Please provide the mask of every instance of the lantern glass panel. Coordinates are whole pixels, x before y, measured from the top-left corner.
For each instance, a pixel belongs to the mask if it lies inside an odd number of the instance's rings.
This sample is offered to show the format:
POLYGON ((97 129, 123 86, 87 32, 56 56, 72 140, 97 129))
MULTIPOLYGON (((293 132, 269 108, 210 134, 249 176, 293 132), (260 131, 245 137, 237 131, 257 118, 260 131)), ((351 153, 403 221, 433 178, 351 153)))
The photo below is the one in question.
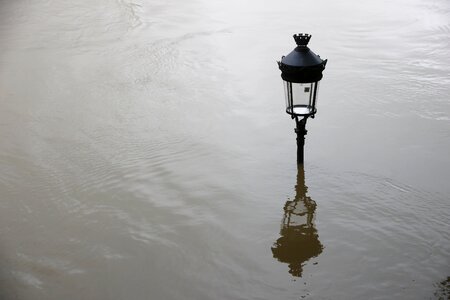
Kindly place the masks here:
POLYGON ((315 107, 317 96, 318 82, 306 83, 295 83, 287 81, 283 81, 284 85, 286 104, 286 112, 293 115, 306 116, 315 114, 316 110, 315 107))

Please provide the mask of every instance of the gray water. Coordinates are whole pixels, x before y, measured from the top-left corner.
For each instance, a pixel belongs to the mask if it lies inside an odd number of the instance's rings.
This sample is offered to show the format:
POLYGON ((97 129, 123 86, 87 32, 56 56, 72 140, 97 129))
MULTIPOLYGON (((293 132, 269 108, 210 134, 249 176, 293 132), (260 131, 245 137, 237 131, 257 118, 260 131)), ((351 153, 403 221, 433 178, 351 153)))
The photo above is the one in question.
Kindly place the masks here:
POLYGON ((450 272, 450 3, 446 0, 344 1, 249 1, 111 0, 89 1, 0 0, 0 299, 435 299, 447 297, 450 272), (297 169, 294 123, 285 113, 283 91, 276 60, 294 49, 293 33, 312 33, 311 49, 329 60, 320 87, 317 118, 308 121, 304 168, 297 169))

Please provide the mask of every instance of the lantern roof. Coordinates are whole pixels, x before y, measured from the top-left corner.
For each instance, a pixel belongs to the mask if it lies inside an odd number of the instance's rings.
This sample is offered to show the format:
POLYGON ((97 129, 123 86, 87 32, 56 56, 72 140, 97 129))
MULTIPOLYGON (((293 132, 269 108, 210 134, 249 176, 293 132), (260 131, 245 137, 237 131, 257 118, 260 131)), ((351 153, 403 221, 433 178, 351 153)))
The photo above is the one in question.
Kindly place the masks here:
POLYGON ((319 81, 322 77, 322 73, 328 60, 322 60, 319 55, 317 55, 312 51, 307 46, 311 37, 309 34, 296 34, 293 36, 297 46, 292 52, 287 55, 282 57, 281 61, 278 62, 279 68, 282 72, 281 77, 287 81, 301 83, 306 83, 319 81))

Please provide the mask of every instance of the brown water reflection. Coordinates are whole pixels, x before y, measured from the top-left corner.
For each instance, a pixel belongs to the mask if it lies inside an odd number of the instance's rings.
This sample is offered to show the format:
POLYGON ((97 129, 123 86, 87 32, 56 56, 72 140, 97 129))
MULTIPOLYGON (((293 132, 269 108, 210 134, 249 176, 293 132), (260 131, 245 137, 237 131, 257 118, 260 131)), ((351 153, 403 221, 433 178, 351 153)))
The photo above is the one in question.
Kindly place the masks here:
POLYGON ((443 300, 448 299, 450 299, 450 275, 447 279, 435 285, 436 286, 436 290, 434 294, 435 299, 443 300))
POLYGON ((305 174, 303 165, 298 165, 297 183, 295 188, 296 192, 295 198, 286 202, 284 206, 284 215, 282 221, 280 233, 281 237, 277 239, 272 248, 273 257, 280 261, 289 265, 289 273, 294 276, 301 278, 304 264, 309 260, 321 254, 323 249, 314 221, 314 216, 316 208, 316 202, 307 195, 307 187, 305 184, 305 174))

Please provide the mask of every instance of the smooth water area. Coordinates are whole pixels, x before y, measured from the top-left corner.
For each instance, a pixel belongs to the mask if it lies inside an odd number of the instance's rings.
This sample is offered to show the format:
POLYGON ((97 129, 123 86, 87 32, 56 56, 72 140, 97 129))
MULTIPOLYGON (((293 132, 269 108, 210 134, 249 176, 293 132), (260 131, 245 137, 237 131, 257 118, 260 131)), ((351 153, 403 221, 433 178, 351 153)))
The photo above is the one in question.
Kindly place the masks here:
POLYGON ((0 299, 336 299, 446 299, 450 267, 450 1, 443 0, 350 1, 249 1, 110 0, 88 1, 0 0, 0 299), (304 168, 297 168, 294 123, 285 112, 282 83, 276 61, 295 47, 292 33, 312 33, 311 50, 329 60, 320 87, 316 119, 308 119, 304 168))

